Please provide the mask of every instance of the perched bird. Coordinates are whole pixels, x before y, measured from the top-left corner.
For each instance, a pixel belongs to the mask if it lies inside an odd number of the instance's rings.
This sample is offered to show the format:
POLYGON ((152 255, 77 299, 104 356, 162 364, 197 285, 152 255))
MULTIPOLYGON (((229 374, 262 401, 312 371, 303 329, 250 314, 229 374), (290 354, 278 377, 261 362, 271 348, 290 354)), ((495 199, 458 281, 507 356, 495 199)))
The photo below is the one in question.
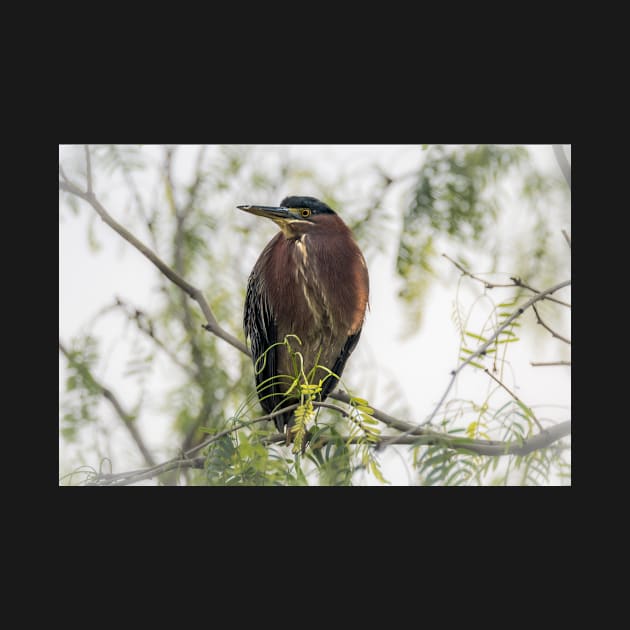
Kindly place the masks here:
MULTIPOLYGON (((289 196, 282 200, 280 207, 240 205, 238 209, 273 220, 281 230, 266 246, 255 264, 248 281, 244 311, 244 332, 249 339, 255 368, 258 397, 265 412, 269 413, 296 403, 297 399, 283 396, 291 382, 294 369, 286 345, 280 345, 287 335, 296 335, 302 343, 290 338, 291 347, 302 354, 305 375, 316 365, 324 366, 340 377, 347 361, 357 344, 361 333, 369 297, 369 280, 366 262, 350 230, 329 206, 313 197, 289 196), (273 378, 291 374, 291 378, 273 378)), ((319 367, 314 376, 314 383, 326 377, 319 399, 324 400, 339 381, 319 367)), ((293 424, 293 411, 273 417, 280 433, 293 424)))

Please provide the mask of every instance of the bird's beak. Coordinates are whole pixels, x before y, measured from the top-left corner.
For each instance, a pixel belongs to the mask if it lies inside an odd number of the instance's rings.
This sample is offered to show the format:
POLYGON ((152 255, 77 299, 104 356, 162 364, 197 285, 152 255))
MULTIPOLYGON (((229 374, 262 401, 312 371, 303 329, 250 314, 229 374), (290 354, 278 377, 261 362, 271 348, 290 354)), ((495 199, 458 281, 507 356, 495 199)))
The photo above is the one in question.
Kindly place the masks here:
POLYGON ((283 221, 299 219, 300 217, 292 213, 289 208, 283 207, 277 207, 253 205, 239 205, 237 208, 250 213, 278 221, 283 221))

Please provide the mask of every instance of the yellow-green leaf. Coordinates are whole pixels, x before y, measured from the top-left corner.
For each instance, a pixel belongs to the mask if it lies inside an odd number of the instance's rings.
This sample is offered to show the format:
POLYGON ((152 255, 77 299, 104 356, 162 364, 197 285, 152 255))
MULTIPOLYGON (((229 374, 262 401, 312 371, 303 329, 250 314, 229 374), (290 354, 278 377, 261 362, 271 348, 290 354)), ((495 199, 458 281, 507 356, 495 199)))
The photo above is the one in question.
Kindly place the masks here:
POLYGON ((487 339, 482 336, 466 331, 465 334, 470 337, 474 338, 483 342, 487 342, 487 339))

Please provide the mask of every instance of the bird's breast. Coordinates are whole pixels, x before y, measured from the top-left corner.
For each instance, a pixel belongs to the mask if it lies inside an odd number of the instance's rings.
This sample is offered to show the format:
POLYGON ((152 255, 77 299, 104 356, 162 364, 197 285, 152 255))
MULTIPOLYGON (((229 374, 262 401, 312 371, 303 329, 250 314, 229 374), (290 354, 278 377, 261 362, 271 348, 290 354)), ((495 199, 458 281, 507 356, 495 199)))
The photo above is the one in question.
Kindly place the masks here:
POLYGON ((320 273, 320 265, 316 259, 309 261, 308 249, 305 236, 295 242, 295 261, 293 273, 293 278, 295 285, 294 292, 298 301, 301 296, 311 321, 304 321, 300 327, 304 330, 312 329, 320 334, 332 330, 333 326, 331 307, 328 295, 329 291, 320 273))
MULTIPOLYGON (((283 259, 275 261, 284 272, 278 276, 276 286, 272 288, 273 296, 272 302, 277 308, 278 341, 282 341, 286 335, 292 334, 298 337, 301 343, 292 349, 301 352, 306 372, 317 363, 332 369, 349 335, 356 333, 362 326, 368 295, 367 272, 362 256, 355 244, 353 250, 342 249, 334 242, 319 243, 307 234, 300 238, 285 243, 286 247, 278 247, 278 254, 283 259)), ((279 366, 283 373, 293 373, 288 356, 283 356, 279 366)))

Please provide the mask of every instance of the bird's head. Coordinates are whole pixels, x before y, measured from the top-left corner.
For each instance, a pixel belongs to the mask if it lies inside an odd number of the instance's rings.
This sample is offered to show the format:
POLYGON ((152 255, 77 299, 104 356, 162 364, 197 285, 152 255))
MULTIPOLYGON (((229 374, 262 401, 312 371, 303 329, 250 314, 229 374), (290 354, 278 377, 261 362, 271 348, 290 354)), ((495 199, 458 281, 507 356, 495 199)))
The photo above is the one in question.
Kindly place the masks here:
POLYGON ((286 238, 293 239, 309 233, 318 228, 331 227, 338 221, 330 221, 333 217, 338 220, 336 213, 325 203, 313 197, 307 196, 289 196, 282 200, 280 206, 241 205, 237 206, 240 210, 271 219, 280 227, 286 238))

